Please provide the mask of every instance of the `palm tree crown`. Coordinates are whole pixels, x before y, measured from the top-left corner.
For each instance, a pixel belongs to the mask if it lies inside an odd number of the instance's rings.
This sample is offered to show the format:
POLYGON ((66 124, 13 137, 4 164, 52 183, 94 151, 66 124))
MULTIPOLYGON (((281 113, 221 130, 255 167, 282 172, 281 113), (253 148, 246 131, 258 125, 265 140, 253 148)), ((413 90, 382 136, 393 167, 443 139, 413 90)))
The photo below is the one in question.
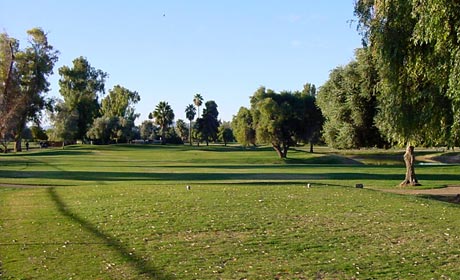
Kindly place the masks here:
POLYGON ((186 117, 190 122, 189 129, 189 142, 191 146, 192 144, 192 121, 195 117, 196 113, 196 110, 193 104, 189 104, 185 109, 186 117))
POLYGON ((203 100, 203 96, 202 98, 201 94, 197 93, 198 94, 195 94, 193 101, 195 105, 198 109, 198 117, 199 119, 200 115, 199 109, 202 104, 203 100))
POLYGON ((163 101, 161 101, 156 107, 154 112, 150 116, 154 118, 155 123, 160 126, 162 135, 162 141, 164 144, 166 131, 169 125, 171 125, 174 119, 174 113, 171 107, 167 102, 163 101))

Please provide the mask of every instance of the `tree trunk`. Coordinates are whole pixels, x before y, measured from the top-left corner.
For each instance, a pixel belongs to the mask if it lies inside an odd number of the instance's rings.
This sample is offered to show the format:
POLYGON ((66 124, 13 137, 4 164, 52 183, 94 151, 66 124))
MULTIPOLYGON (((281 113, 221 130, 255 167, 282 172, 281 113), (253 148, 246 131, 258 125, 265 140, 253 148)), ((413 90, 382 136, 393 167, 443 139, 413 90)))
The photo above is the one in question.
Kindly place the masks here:
POLYGON ((281 159, 285 159, 287 156, 287 148, 285 146, 281 147, 281 146, 276 144, 272 144, 272 145, 274 149, 277 153, 278 155, 281 159))
POLYGON ((404 159, 406 167, 406 171, 405 180, 399 185, 404 186, 409 186, 407 185, 414 186, 418 186, 422 185, 418 183, 415 173, 415 169, 414 166, 415 162, 414 147, 412 146, 408 146, 404 155, 404 159))
POLYGON ((192 145, 192 122, 190 119, 189 132, 189 141, 191 147, 192 145))
POLYGON ((311 140, 310 142, 310 153, 314 153, 313 147, 313 143, 311 140))
POLYGON ((22 152, 22 139, 18 139, 20 140, 16 140, 14 144, 14 152, 22 152))

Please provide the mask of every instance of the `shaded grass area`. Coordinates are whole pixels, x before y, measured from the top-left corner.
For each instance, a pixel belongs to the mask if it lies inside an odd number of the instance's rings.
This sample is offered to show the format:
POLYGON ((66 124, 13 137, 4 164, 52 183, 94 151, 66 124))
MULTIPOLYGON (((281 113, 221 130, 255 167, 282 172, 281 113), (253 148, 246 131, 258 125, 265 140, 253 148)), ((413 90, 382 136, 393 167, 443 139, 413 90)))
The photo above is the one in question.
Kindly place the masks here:
MULTIPOLYGON (((0 188, 0 279, 300 279, 430 279, 455 278, 460 272, 460 233, 459 206, 434 200, 430 197, 414 197, 380 192, 372 189, 394 188, 404 178, 404 167, 400 165, 373 165, 353 164, 340 156, 325 153, 312 155, 301 151, 293 151, 291 161, 279 161, 271 149, 243 150, 237 147, 121 146, 75 146, 65 150, 49 150, 0 157, 0 183, 40 185, 48 188, 0 188), (364 190, 352 187, 357 182, 366 184, 364 190), (190 192, 185 189, 186 183, 191 185, 190 192), (306 188, 305 183, 311 183, 313 188, 306 188)), ((440 187, 460 181, 458 165, 417 167, 418 177, 425 187, 440 187)))

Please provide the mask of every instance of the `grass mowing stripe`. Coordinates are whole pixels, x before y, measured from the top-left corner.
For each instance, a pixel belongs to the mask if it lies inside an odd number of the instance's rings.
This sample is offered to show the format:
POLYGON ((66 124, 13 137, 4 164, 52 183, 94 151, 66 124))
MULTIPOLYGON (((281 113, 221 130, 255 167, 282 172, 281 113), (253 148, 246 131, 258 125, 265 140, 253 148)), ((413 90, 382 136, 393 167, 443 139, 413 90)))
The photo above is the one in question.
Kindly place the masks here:
MULTIPOLYGON (((312 155, 300 151, 292 153, 292 162, 278 161, 270 149, 243 151, 235 148, 213 147, 208 148, 184 147, 105 146, 99 147, 75 146, 65 150, 41 151, 27 156, 11 155, 1 157, 0 182, 38 184, 50 186, 67 185, 62 187, 27 189, 0 188, 0 256, 2 277, 6 279, 26 278, 43 279, 55 278, 104 279, 242 279, 308 279, 455 278, 460 272, 460 260, 458 206, 424 198, 378 192, 368 188, 383 189, 392 188, 403 179, 404 166, 305 164, 324 160, 328 156, 312 155), (365 184, 364 190, 352 187, 357 182, 365 184), (186 183, 192 186, 190 192, 185 189, 186 183), (304 187, 309 181, 313 188, 304 187)), ((416 169, 427 188, 458 183, 458 166, 424 166, 416 169)), ((345 161, 339 157, 332 160, 345 161)))

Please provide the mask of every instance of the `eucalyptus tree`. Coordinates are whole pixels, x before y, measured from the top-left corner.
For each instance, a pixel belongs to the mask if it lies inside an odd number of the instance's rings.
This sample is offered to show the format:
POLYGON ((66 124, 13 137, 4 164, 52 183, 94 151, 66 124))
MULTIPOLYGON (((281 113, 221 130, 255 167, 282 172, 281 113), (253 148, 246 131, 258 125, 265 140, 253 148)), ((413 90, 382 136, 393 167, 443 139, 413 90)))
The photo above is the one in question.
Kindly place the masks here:
POLYGON ((175 116, 173 110, 170 105, 166 102, 165 101, 161 101, 156 107, 154 111, 153 112, 149 114, 149 118, 154 120, 154 122, 158 125, 159 125, 162 137, 161 142, 162 140, 162 144, 166 144, 166 138, 165 140, 167 130, 170 125, 172 125, 175 116))
POLYGON ((59 81, 60 89, 60 93, 64 99, 64 101, 70 112, 76 111, 78 114, 78 125, 77 131, 75 134, 76 139, 84 139, 89 128, 93 122, 94 119, 100 116, 100 98, 105 92, 105 80, 108 74, 91 66, 87 59, 83 57, 79 57, 75 59, 74 58, 72 67, 64 66, 58 69, 61 77, 59 81))
POLYGON ((130 90, 126 88, 116 84, 102 100, 101 107, 101 114, 104 116, 112 117, 114 116, 122 118, 135 120, 139 115, 135 113, 134 105, 140 101, 140 97, 138 92, 130 90))
POLYGON ((135 126, 134 121, 140 115, 135 113, 134 104, 141 100, 139 94, 135 91, 131 91, 117 84, 102 100, 100 112, 102 116, 95 118, 86 136, 91 139, 96 140, 101 140, 97 137, 107 137, 101 141, 105 144, 109 142, 109 140, 113 140, 117 143, 122 142, 129 142, 133 137, 135 126), (104 125, 108 126, 104 129, 110 132, 107 133, 100 133, 104 125))
POLYGON ((193 104, 189 104, 186 108, 185 111, 186 117, 189 121, 189 142, 191 146, 192 144, 192 121, 194 120, 196 113, 196 109, 193 104))
POLYGON ((1 68, 0 77, 1 81, 0 100, 0 108, 2 115, 2 124, 0 124, 0 133, 3 138, 8 134, 14 137, 15 143, 15 151, 21 151, 21 134, 27 122, 32 121, 39 125, 42 111, 49 104, 44 96, 49 90, 49 83, 47 79, 53 72, 53 68, 58 58, 58 52, 48 42, 47 35, 41 28, 34 28, 27 31, 29 46, 22 50, 19 49, 19 42, 5 33, 0 36, 0 50, 1 68))

